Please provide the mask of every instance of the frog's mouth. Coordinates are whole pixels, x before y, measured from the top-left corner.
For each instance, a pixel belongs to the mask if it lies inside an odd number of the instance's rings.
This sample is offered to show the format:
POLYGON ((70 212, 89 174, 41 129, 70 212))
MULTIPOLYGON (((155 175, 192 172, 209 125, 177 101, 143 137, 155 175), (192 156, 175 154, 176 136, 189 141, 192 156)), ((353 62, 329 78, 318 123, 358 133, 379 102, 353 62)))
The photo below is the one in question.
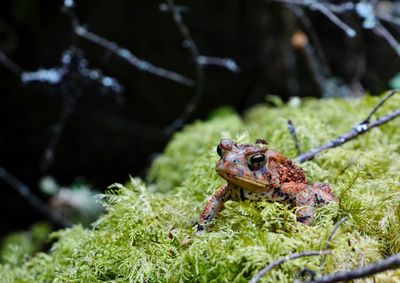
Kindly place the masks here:
POLYGON ((234 180, 235 179, 238 180, 240 183, 249 184, 259 187, 265 188, 267 185, 267 183, 259 180, 249 179, 243 177, 237 176, 232 176, 234 180))

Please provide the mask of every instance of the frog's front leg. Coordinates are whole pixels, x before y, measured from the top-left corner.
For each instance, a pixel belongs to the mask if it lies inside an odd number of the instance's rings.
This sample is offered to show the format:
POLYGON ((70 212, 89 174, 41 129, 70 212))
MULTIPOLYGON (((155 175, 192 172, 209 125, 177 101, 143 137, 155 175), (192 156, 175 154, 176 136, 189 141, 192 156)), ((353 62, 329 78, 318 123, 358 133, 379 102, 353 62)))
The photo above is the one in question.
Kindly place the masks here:
POLYGON ((200 216, 199 222, 197 226, 197 234, 201 234, 204 229, 204 226, 209 223, 212 222, 222 209, 224 205, 224 202, 229 199, 228 191, 228 185, 224 185, 218 189, 207 203, 203 211, 200 216))

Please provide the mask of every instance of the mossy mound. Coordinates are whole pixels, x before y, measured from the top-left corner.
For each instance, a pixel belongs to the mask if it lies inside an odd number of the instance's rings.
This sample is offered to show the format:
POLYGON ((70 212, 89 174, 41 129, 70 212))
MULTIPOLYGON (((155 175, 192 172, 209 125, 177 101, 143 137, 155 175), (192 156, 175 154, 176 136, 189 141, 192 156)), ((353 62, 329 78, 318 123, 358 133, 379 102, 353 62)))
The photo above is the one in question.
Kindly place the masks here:
MULTIPOLYGON (((283 105, 279 107, 257 106, 244 115, 243 119, 234 114, 217 115, 207 122, 196 122, 175 135, 163 154, 154 163, 149 174, 150 186, 135 178, 125 186, 115 184, 103 198, 107 211, 89 230, 78 226, 52 234, 56 241, 49 253, 41 253, 17 262, 5 259, 0 268, 0 276, 4 282, 188 282, 246 282, 268 263, 291 253, 323 249, 336 222, 344 216, 349 218, 340 227, 328 246, 331 251, 321 267, 321 256, 293 260, 275 268, 263 278, 263 282, 292 282, 303 268, 308 268, 319 274, 358 267, 400 251, 400 118, 376 129, 338 148, 324 152, 313 161, 302 164, 311 182, 329 182, 341 202, 320 208, 312 225, 306 226, 296 221, 295 210, 278 203, 228 202, 210 232, 198 237, 193 236, 193 226, 206 201, 224 181, 214 173, 214 165, 218 158, 214 150, 222 136, 244 142, 252 142, 257 138, 267 138, 270 147, 290 157, 297 156, 294 142, 287 129, 287 120, 291 119, 296 124, 298 135, 305 150, 318 146, 347 131, 366 116, 380 98, 366 97, 360 100, 304 100, 298 106, 283 105)), ((397 282, 400 278, 400 271, 389 271, 376 276, 376 282, 397 282)), ((400 106, 400 97, 394 97, 379 110, 378 115, 383 115, 400 106)))

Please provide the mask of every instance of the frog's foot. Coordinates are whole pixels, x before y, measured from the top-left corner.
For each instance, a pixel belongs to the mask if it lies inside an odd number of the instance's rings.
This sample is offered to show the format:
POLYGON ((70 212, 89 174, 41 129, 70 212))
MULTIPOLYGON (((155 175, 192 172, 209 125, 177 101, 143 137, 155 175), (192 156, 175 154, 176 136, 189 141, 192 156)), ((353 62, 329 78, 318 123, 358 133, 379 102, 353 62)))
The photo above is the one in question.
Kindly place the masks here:
POLYGON ((186 246, 190 245, 193 241, 193 237, 188 237, 186 238, 181 242, 182 246, 186 246))
POLYGON ((312 186, 312 190, 314 193, 315 197, 315 201, 317 205, 319 204, 323 204, 331 202, 335 202, 337 201, 337 197, 333 194, 329 185, 325 183, 316 183, 312 186))
POLYGON ((314 216, 314 207, 310 206, 303 206, 298 209, 296 214, 297 216, 297 221, 302 223, 306 225, 310 225, 313 220, 314 216))
POLYGON ((205 233, 205 229, 203 225, 199 224, 197 224, 195 235, 198 236, 203 235, 205 233))
POLYGON ((217 191, 211 198, 206 205, 200 217, 197 227, 196 235, 200 235, 204 233, 205 231, 206 226, 213 221, 222 209, 226 200, 227 196, 227 185, 225 185, 218 189, 217 191))

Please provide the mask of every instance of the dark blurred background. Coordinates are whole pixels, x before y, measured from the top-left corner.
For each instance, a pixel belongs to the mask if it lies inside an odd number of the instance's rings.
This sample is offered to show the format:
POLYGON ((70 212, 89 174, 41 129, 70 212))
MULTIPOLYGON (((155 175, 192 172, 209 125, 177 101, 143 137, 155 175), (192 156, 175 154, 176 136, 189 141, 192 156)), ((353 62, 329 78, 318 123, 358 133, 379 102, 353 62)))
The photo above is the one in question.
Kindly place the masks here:
MULTIPOLYGON (((76 85, 71 89, 82 92, 66 121, 53 161, 45 171, 40 170, 40 162, 64 103, 62 91, 54 86, 42 83, 26 84, 4 64, 0 64, 0 165, 25 183, 45 202, 46 198, 38 188, 39 179, 47 175, 53 176, 62 185, 72 184, 79 176, 92 187, 103 190, 111 183, 125 181, 129 174, 143 176, 156 153, 160 153, 171 136, 163 134, 166 127, 181 115, 193 97, 196 89, 139 70, 105 48, 74 35, 70 18, 62 11, 63 1, 45 0, 2 0, 0 15, 0 51, 26 71, 35 71, 41 68, 54 68, 60 66, 62 53, 72 46, 82 50, 90 68, 102 70, 103 74, 115 78, 125 88, 122 93, 123 103, 117 103, 116 93, 100 91, 98 87, 76 85)), ((175 3, 184 6, 182 15, 202 55, 233 59, 240 68, 239 74, 217 66, 204 66, 203 88, 199 105, 184 123, 206 118, 212 110, 227 104, 241 113, 254 104, 264 101, 266 95, 275 94, 286 100, 294 96, 304 97, 361 96, 365 90, 377 95, 395 83, 399 65, 399 54, 373 30, 364 28, 362 18, 350 12, 339 16, 358 33, 352 39, 322 14, 307 8, 288 7, 280 3, 258 0, 248 1, 244 0, 216 1, 192 0, 175 3)), ((76 16, 87 29, 129 50, 138 57, 155 65, 196 80, 196 65, 171 14, 160 10, 161 1, 104 0, 94 1, 76 1, 76 16)), ((0 226, 0 235, 27 227, 44 216, 27 203, 15 190, 0 180, 1 198, 0 214, 4 216, 0 226)), ((395 1, 378 1, 387 14, 397 16, 399 3, 395 1)), ((395 38, 399 38, 399 26, 383 23, 395 38)), ((339 5, 344 1, 328 1, 339 5)))

